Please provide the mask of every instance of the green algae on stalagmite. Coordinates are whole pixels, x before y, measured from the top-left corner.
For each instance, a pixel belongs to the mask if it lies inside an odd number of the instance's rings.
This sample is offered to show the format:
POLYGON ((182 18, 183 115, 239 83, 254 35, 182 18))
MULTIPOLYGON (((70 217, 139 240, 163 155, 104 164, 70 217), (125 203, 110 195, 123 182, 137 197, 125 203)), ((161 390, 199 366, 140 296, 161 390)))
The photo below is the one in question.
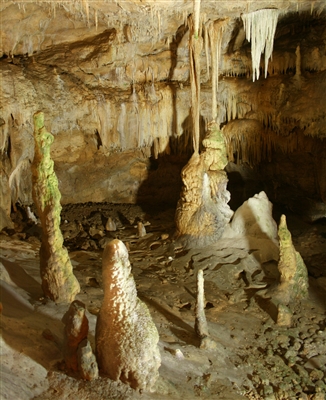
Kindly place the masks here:
POLYGON ((75 296, 80 290, 79 284, 73 273, 72 265, 67 250, 63 245, 63 237, 60 228, 60 223, 61 219, 60 215, 62 207, 60 203, 61 195, 58 185, 58 181, 54 171, 54 163, 50 155, 50 147, 53 142, 54 138, 52 134, 48 132, 44 126, 44 116, 43 112, 38 112, 34 114, 34 135, 35 151, 32 165, 33 187, 33 199, 37 209, 41 223, 42 229, 42 242, 40 250, 40 267, 42 282, 42 286, 45 296, 58 303, 68 303, 74 300, 75 296))

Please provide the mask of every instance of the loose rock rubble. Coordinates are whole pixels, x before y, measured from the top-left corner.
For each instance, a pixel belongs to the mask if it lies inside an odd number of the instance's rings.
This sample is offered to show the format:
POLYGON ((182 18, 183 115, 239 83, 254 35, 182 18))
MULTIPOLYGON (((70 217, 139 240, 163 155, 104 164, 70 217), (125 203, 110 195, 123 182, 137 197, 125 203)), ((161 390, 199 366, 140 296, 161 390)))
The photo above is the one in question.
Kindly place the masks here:
MULTIPOLYGON (((281 309, 266 296, 268 289, 278 285, 279 279, 277 252, 268 250, 265 238, 223 238, 215 244, 203 248, 186 250, 174 238, 174 209, 147 214, 137 206, 104 204, 82 204, 63 207, 62 226, 75 274, 82 288, 77 298, 85 304, 89 325, 90 346, 95 349, 94 336, 96 319, 103 299, 102 264, 102 243, 118 238, 124 242, 128 250, 132 273, 135 279, 138 296, 148 307, 160 336, 159 346, 162 362, 153 393, 144 392, 140 394, 121 383, 116 383, 101 375, 95 381, 79 380, 70 376, 60 367, 62 358, 62 315, 68 310, 52 306, 43 299, 35 283, 33 306, 25 299, 26 309, 23 321, 16 318, 13 307, 9 307, 5 297, 14 290, 28 298, 19 281, 7 272, 11 262, 18 265, 37 281, 39 275, 37 256, 40 244, 38 227, 24 218, 24 210, 18 210, 14 219, 18 230, 3 231, 0 237, 3 283, 2 337, 13 348, 24 346, 24 352, 35 358, 38 353, 49 358, 47 369, 49 373, 43 386, 35 386, 34 398, 40 400, 61 400, 63 395, 82 399, 111 397, 125 399, 178 399, 213 398, 226 400, 263 399, 284 400, 293 399, 324 400, 326 389, 326 293, 320 282, 326 278, 326 272, 321 266, 318 278, 306 258, 301 239, 309 238, 308 259, 313 251, 321 258, 325 256, 325 241, 326 225, 321 221, 312 225, 302 223, 294 215, 287 215, 287 222, 295 248, 300 250, 309 272, 309 294, 307 298, 290 304, 281 309), (217 345, 213 348, 200 348, 200 341, 195 331, 196 279, 199 269, 204 273, 205 314, 210 338, 217 345), (109 217, 116 222, 117 231, 109 231, 104 228, 109 217), (137 227, 138 220, 146 227, 146 235, 139 237, 137 227), (23 323, 25 332, 24 341, 16 336, 23 323), (91 226, 105 234, 90 236, 91 226), (45 328, 50 328, 51 335, 41 336, 45 328), (81 248, 86 241, 90 244, 87 250, 81 248), (50 320, 44 318, 51 315, 51 326, 46 326, 50 320), (291 314, 287 320, 287 308, 291 314)), ((4 352, 3 366, 10 365, 9 357, 4 352)), ((16 369, 15 374, 28 374, 25 369, 16 369)))

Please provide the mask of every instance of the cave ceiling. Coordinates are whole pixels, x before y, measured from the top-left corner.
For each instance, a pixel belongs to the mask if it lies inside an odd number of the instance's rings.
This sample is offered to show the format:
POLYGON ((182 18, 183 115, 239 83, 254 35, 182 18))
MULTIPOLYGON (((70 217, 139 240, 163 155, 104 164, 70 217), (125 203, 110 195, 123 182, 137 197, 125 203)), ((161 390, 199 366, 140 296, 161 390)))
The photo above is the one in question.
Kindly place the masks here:
MULTIPOLYGON (((164 155, 189 156, 192 151, 191 101, 189 75, 189 17, 194 13, 194 1, 75 1, 2 1, 0 6, 1 36, 0 56, 1 82, 0 148, 2 156, 2 195, 0 207, 8 215, 11 203, 31 204, 31 180, 29 166, 33 158, 32 120, 35 112, 41 109, 45 114, 45 124, 55 137, 51 152, 55 163, 63 202, 106 201, 136 203, 141 192, 145 197, 176 200, 180 192, 179 169, 157 168, 149 158, 157 159, 164 155)), ((200 4, 203 44, 201 55, 201 131, 205 132, 208 123, 212 118, 212 66, 214 62, 211 51, 215 44, 207 46, 206 28, 211 20, 223 23, 223 33, 220 39, 219 76, 217 95, 217 118, 224 130, 230 161, 242 161, 254 165, 277 158, 271 153, 277 151, 279 168, 265 168, 265 181, 278 182, 276 186, 291 185, 306 196, 322 202, 321 216, 325 214, 326 184, 325 130, 326 55, 325 48, 326 36, 325 1, 213 1, 202 0, 200 4), (268 63, 267 79, 262 75, 253 83, 251 44, 247 41, 242 17, 263 9, 279 10, 272 57, 268 63), (282 154, 292 154, 294 161, 284 160, 282 154)))

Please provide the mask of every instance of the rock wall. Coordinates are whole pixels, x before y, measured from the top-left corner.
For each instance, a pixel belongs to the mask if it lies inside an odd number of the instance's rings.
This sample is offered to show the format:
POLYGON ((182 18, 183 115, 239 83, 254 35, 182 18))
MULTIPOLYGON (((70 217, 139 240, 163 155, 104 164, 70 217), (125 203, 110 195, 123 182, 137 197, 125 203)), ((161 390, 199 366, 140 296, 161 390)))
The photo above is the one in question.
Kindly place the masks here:
MULTIPOLYGON (((190 114, 189 60, 187 16, 192 13, 192 2, 161 5, 148 2, 89 2, 57 3, 4 1, 1 6, 2 31, 0 138, 1 160, 1 205, 3 225, 7 224, 11 203, 31 204, 31 181, 30 164, 33 158, 32 115, 40 109, 46 114, 46 125, 55 137, 51 156, 55 163, 63 203, 95 201, 134 202, 144 199, 151 203, 163 201, 175 205, 181 185, 180 172, 192 153, 192 124, 190 114)), ((291 191, 299 190, 301 196, 310 200, 314 211, 318 207, 317 217, 325 216, 326 182, 325 122, 326 56, 325 52, 326 24, 323 2, 292 2, 270 2, 269 6, 278 8, 280 12, 274 43, 273 57, 268 66, 268 77, 252 82, 251 46, 246 40, 240 13, 267 6, 239 1, 235 6, 223 2, 217 9, 212 2, 202 2, 201 15, 204 43, 201 58, 201 131, 202 137, 212 116, 212 81, 207 67, 212 68, 211 46, 216 45, 207 41, 205 27, 208 22, 226 18, 222 39, 219 63, 219 83, 217 97, 217 117, 228 140, 229 160, 258 167, 263 179, 275 182, 272 189, 264 188, 272 200, 272 191, 283 190, 274 197, 286 202, 283 187, 287 186, 285 175, 291 171, 311 170, 309 182, 301 178, 302 174, 291 175, 291 191)))

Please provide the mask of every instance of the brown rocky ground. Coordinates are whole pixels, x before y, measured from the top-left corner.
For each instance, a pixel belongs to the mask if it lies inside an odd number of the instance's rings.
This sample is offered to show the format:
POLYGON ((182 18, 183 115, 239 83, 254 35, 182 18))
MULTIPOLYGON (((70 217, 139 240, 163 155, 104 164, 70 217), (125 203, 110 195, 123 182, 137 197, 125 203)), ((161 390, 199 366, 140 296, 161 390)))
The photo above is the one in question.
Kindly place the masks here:
MULTIPOLYGON (((38 253, 40 242, 40 228, 29 220, 24 210, 20 209, 13 215, 15 230, 3 230, 0 237, 1 259, 1 293, 3 309, 1 319, 1 399, 34 399, 160 399, 200 398, 221 399, 309 399, 320 400, 326 397, 326 226, 324 219, 309 225, 293 215, 286 215, 296 249, 301 253, 309 270, 310 287, 308 299, 292 307, 294 323, 288 328, 277 325, 272 299, 266 299, 262 294, 262 290, 275 284, 278 278, 277 261, 271 258, 259 263, 256 249, 247 249, 244 240, 230 242, 224 239, 207 248, 186 250, 173 238, 174 226, 174 209, 144 211, 140 206, 87 203, 78 205, 66 205, 62 211, 62 230, 76 275, 81 285, 81 291, 77 298, 86 304, 90 326, 89 338, 93 346, 96 318, 103 295, 101 269, 101 254, 106 242, 113 238, 120 238, 129 248, 129 255, 140 298, 148 305, 160 335, 159 345, 162 358, 159 381, 154 393, 138 393, 121 383, 113 382, 103 376, 92 382, 83 381, 66 373, 61 350, 63 325, 61 319, 68 306, 53 304, 42 297, 39 274, 38 253), (200 268, 204 270, 207 320, 210 334, 216 345, 210 349, 200 349, 194 329, 194 314, 196 291, 196 271, 200 268), (109 216, 115 223, 118 230, 109 232, 105 228, 109 216), (138 220, 145 224, 146 236, 139 237, 137 227, 138 220)), ((280 218, 276 211, 275 220, 280 218)))

